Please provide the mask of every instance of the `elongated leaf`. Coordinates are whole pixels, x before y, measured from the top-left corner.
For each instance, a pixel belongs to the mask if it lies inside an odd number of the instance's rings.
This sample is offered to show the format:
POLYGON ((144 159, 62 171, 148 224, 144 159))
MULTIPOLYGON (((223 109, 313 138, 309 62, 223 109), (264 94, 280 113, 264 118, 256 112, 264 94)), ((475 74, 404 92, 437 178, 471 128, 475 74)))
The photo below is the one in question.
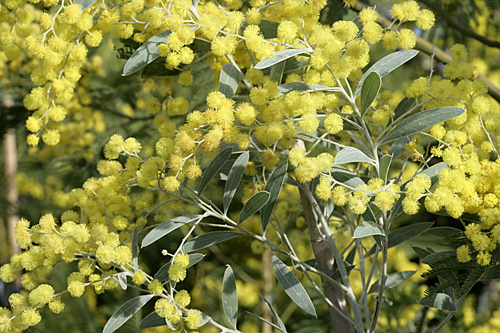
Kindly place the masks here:
POLYGON ((168 36, 172 31, 168 30, 160 33, 152 37, 137 49, 134 53, 128 60, 124 67, 123 74, 121 75, 126 76, 132 74, 136 72, 150 63, 160 56, 158 49, 158 45, 162 43, 166 43, 168 36))
POLYGON ((312 88, 304 82, 292 82, 283 84, 277 86, 278 90, 283 94, 286 94, 292 91, 303 91, 312 90, 312 88))
POLYGON ((232 147, 228 147, 220 151, 207 167, 203 174, 198 191, 198 196, 200 196, 212 178, 214 177, 231 155, 232 151, 232 147))
POLYGON ((423 233, 429 229, 433 224, 433 222, 422 222, 420 223, 416 223, 408 225, 397 229, 389 233, 388 238, 388 244, 389 248, 400 244, 423 233))
POLYGON ((136 313, 150 300, 155 296, 150 294, 148 295, 142 295, 134 298, 128 301, 121 306, 111 317, 106 324, 103 330, 103 333, 110 333, 116 331, 120 327, 136 313))
POLYGON ((122 272, 118 274, 117 274, 116 278, 122 289, 122 290, 126 290, 128 288, 127 281, 127 277, 125 273, 126 272, 122 272))
POLYGON ((220 74, 219 84, 218 91, 223 93, 226 98, 231 98, 236 92, 241 79, 241 74, 238 68, 231 64, 225 64, 222 68, 220 74))
POLYGON ((363 83, 361 91, 360 100, 360 110, 362 117, 364 115, 377 96, 380 90, 381 84, 381 78, 377 72, 373 71, 367 75, 363 83))
POLYGON ((399 118, 404 115, 412 108, 415 103, 416 99, 412 98, 404 97, 397 106, 394 111, 394 114, 393 121, 397 120, 399 118))
POLYGON ((276 275, 278 281, 284 290, 291 299, 302 309, 306 312, 316 317, 316 312, 313 304, 309 296, 304 288, 300 283, 297 278, 285 264, 281 260, 271 253, 273 268, 276 275))
POLYGON ((390 150, 389 155, 393 156, 393 158, 394 160, 398 158, 403 152, 403 147, 405 147, 407 143, 409 143, 411 138, 409 137, 402 137, 404 138, 397 139, 392 145, 390 150))
MULTIPOLYGON (((154 278, 159 280, 161 281, 165 280, 169 278, 168 273, 168 271, 171 265, 171 261, 161 267, 156 273, 154 277, 154 278)), ((193 253, 189 254, 189 263, 187 267, 185 268, 187 269, 193 266, 204 258, 205 254, 196 253, 193 253)))
POLYGON ((239 217, 238 224, 240 224, 260 210, 268 201, 270 197, 270 193, 265 191, 259 191, 252 196, 245 204, 241 212, 239 217))
POLYGON ((75 4, 80 4, 82 8, 82 11, 84 11, 94 4, 97 1, 95 0, 76 0, 72 2, 75 4))
POLYGON ((272 58, 268 59, 261 60, 260 62, 256 64, 255 68, 258 69, 264 69, 269 67, 282 61, 295 56, 298 55, 311 52, 312 50, 308 48, 300 48, 298 49, 288 49, 276 52, 274 56, 272 58))
MULTIPOLYGON (((401 272, 393 273, 388 275, 386 281, 384 289, 385 290, 392 288, 402 283, 408 279, 415 274, 416 271, 403 271, 401 272)), ((377 280, 376 282, 372 284, 368 293, 369 294, 374 293, 379 291, 380 287, 380 280, 377 280)))
POLYGON ((286 62, 286 60, 284 60, 276 64, 271 67, 271 71, 269 77, 270 80, 273 81, 277 82, 279 84, 281 83, 285 66, 286 62))
POLYGON ((361 89, 366 78, 371 72, 375 72, 382 78, 386 75, 402 65, 413 58, 417 55, 419 51, 413 50, 404 50, 402 51, 394 52, 376 62, 364 75, 361 80, 357 88, 355 93, 355 97, 359 96, 361 89))
POLYGON ((287 333, 287 331, 285 326, 283 322, 271 304, 266 298, 259 294, 259 295, 263 300, 268 308, 269 308, 271 312, 278 322, 279 328, 282 332, 287 333))
POLYGON ((211 50, 211 43, 208 41, 204 39, 197 37, 196 36, 192 44, 188 46, 193 50, 194 53, 199 53, 210 52, 211 50))
POLYGON ((454 258, 456 258, 457 254, 458 253, 454 250, 450 251, 445 251, 433 253, 430 254, 424 258, 422 260, 423 263, 431 266, 435 263, 445 259, 454 258))
POLYGON ((269 39, 273 38, 277 38, 277 32, 278 24, 272 22, 268 20, 263 20, 259 23, 259 27, 264 38, 269 39))
POLYGON ((187 253, 199 250, 208 247, 235 237, 241 236, 244 234, 235 232, 221 231, 215 231, 204 234, 200 235, 185 243, 184 248, 184 252, 187 253))
POLYGON ((151 244, 173 231, 185 224, 189 223, 201 218, 203 215, 188 215, 184 216, 177 217, 162 223, 149 232, 144 238, 141 244, 141 248, 145 247, 151 244))
MULTIPOLYGON (((373 154, 370 150, 366 145, 363 140, 360 139, 355 133, 351 133, 349 130, 348 133, 353 140, 364 154, 370 158, 373 158, 373 154)), ((344 122, 344 124, 349 124, 346 122, 344 122)))
POLYGON ((452 312, 452 311, 456 311, 456 307, 452 298, 448 295, 444 293, 438 293, 433 295, 422 298, 418 303, 424 306, 441 310, 452 312))
MULTIPOLYGON (((402 121, 391 130, 386 136, 382 138, 381 143, 387 143, 410 135, 424 130, 432 126, 459 116, 465 112, 465 110, 459 107, 453 107, 440 107, 429 110, 422 111, 407 118, 402 121)), ((378 137, 377 141, 379 141, 378 137)))
POLYGON ((270 197, 268 202, 264 206, 261 210, 261 217, 263 232, 265 232, 268 223, 276 204, 279 195, 284 182, 284 180, 287 174, 287 170, 288 162, 284 161, 274 169, 266 185, 265 190, 270 193, 270 197))
MULTIPOLYGON (((420 222, 422 223, 417 223, 402 227, 395 230, 389 233, 388 238, 388 247, 390 248, 398 245, 423 233, 429 229, 433 224, 433 222, 420 222)), ((364 257, 369 257, 375 253, 375 245, 367 253, 364 257)), ((378 235, 374 237, 379 237, 378 235)))
POLYGON ((132 256, 134 268, 137 270, 138 268, 138 230, 137 226, 133 228, 132 234, 132 238, 131 242, 132 250, 132 256))
POLYGON ((341 166, 335 165, 331 168, 330 173, 334 179, 348 186, 355 188, 361 185, 365 185, 365 182, 360 178, 356 175, 347 169, 341 166))
POLYGON ((244 151, 236 160, 233 165, 229 173, 226 183, 224 193, 223 202, 224 208, 224 212, 227 213, 230 204, 233 198, 238 186, 240 183, 249 160, 249 151, 244 151))
POLYGON ((461 230, 453 227, 442 226, 444 227, 435 227, 430 229, 426 231, 426 235, 431 235, 440 237, 444 238, 450 235, 462 232, 461 230))
POLYGON ((392 160, 392 156, 390 155, 385 155, 380 159, 379 166, 379 174, 382 180, 383 179, 385 183, 387 180, 389 169, 392 160))
POLYGON ((413 249, 421 259, 429 255, 434 252, 430 252, 429 250, 414 246, 412 246, 413 249))
POLYGON ((353 238, 361 238, 369 236, 378 235, 384 235, 384 232, 380 225, 374 222, 369 221, 365 221, 361 223, 360 223, 354 232, 353 238))
POLYGON ((343 149, 335 156, 335 164, 344 164, 356 162, 364 162, 372 164, 374 164, 374 162, 360 150, 356 148, 352 147, 348 147, 343 149))
POLYGON ((165 318, 160 317, 157 313, 153 311, 149 314, 142 320, 140 324, 139 329, 144 329, 152 327, 165 326, 166 324, 165 318))
POLYGON ((236 284, 234 274, 232 268, 228 266, 224 274, 223 280, 222 291, 222 302, 224 313, 226 317, 235 330, 236 329, 237 323, 238 300, 237 295, 236 284))

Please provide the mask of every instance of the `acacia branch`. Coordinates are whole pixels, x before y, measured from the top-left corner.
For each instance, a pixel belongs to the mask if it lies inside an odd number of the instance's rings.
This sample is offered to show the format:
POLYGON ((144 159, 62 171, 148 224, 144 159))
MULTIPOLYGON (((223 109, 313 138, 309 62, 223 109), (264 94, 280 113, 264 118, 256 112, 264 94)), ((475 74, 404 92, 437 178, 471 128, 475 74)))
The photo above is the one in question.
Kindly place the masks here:
MULTIPOLYGON (((418 36, 417 38, 415 49, 423 52, 429 55, 433 55, 438 60, 443 63, 450 63, 452 59, 450 55, 432 43, 418 36)), ((479 73, 479 79, 483 81, 487 85, 488 89, 488 94, 492 97, 500 104, 500 89, 483 74, 479 73)), ((378 22, 384 27, 388 27, 391 25, 392 21, 391 21, 379 13, 378 22)), ((351 7, 354 11, 359 12, 364 8, 369 7, 369 6, 357 0, 356 4, 351 7)))

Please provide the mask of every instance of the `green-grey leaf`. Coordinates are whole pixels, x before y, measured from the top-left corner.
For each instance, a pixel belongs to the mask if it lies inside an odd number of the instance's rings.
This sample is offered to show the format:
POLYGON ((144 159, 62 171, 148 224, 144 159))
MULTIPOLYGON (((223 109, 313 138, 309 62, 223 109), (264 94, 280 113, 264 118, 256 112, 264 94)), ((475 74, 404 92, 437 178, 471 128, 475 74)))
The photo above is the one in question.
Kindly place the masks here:
POLYGON ((384 232, 380 225, 374 222, 370 221, 365 221, 361 223, 360 223, 354 232, 353 238, 361 238, 369 236, 378 235, 384 235, 384 232))
POLYGON ((140 324, 139 329, 144 329, 152 327, 165 326, 166 324, 165 318, 160 317, 157 313, 153 311, 153 312, 149 314, 142 320, 140 324))
POLYGON ((189 223, 201 218, 203 215, 188 215, 184 216, 176 217, 172 219, 162 223, 157 226, 146 235, 143 240, 141 244, 141 248, 145 247, 151 244, 173 231, 185 224, 189 223))
POLYGON ((424 306, 441 310, 452 312, 456 311, 456 307, 452 298, 448 295, 444 293, 437 293, 437 294, 425 297, 421 299, 418 303, 424 306))
POLYGON ((268 20, 261 20, 260 24, 259 22, 259 27, 262 34, 266 39, 276 38, 277 36, 277 32, 278 24, 272 22, 268 20))
POLYGON ((225 64, 222 68, 220 74, 219 84, 218 91, 223 93, 226 98, 232 98, 236 92, 241 79, 241 74, 238 68, 231 64, 225 64))
POLYGON ((265 232, 268 223, 276 204, 279 195, 284 182, 284 180, 287 174, 287 170, 288 162, 284 161, 279 165, 275 168, 270 176, 267 184, 264 190, 270 193, 270 197, 268 202, 264 206, 261 210, 261 217, 263 232, 265 232))
POLYGON ((417 55, 419 51, 413 50, 404 50, 402 51, 394 52, 376 62, 364 75, 359 83, 355 93, 355 97, 359 96, 363 83, 366 78, 371 72, 375 72, 382 78, 386 75, 402 65, 413 58, 417 55))
POLYGON ((185 243, 184 248, 184 253, 187 253, 199 250, 216 244, 227 240, 236 237, 244 235, 245 234, 240 233, 224 231, 215 231, 200 235, 185 243))
POLYGON ((412 98, 404 97, 397 106, 394 111, 394 116, 392 120, 393 121, 397 120, 397 119, 406 114, 412 107, 415 103, 415 98, 412 98))
POLYGON ((360 98, 360 111, 362 116, 364 115, 377 96, 379 92, 381 85, 381 78, 377 72, 373 71, 367 75, 362 85, 361 93, 360 98))
POLYGON ((150 63, 160 56, 158 49, 158 45, 167 42, 168 35, 172 32, 169 30, 160 33, 152 37, 137 49, 128 60, 124 67, 123 74, 121 75, 126 76, 132 74, 136 72, 150 63))
POLYGON ((276 275, 278 281, 284 290, 294 303, 298 305, 302 309, 306 312, 316 317, 316 312, 313 304, 309 296, 306 291, 297 278, 292 272, 281 260, 271 253, 273 268, 276 275))
POLYGON ((433 224, 433 222, 419 222, 421 223, 416 223, 408 225, 397 229, 389 233, 388 238, 388 248, 393 247, 402 243, 423 233, 429 229, 433 224))
POLYGON ((271 71, 269 77, 270 80, 273 81, 277 82, 279 84, 281 83, 285 66, 286 62, 286 60, 284 60, 276 64, 271 67, 271 71))
POLYGON ((155 296, 150 294, 148 295, 143 295, 133 298, 122 305, 111 317, 107 322, 103 330, 103 333, 111 333, 115 331, 120 327, 136 313, 150 300, 155 296))
POLYGON ((380 159, 379 166, 379 175, 384 181, 385 182, 387 181, 389 168, 392 160, 392 156, 390 155, 385 155, 380 159))
POLYGON ((390 150, 389 155, 393 156, 393 159, 397 159, 403 152, 403 148, 406 144, 410 142, 410 137, 402 137, 404 138, 397 139, 392 145, 390 150))
POLYGON ((451 250, 453 251, 445 251, 433 253, 430 254, 424 258, 422 260, 423 263, 431 266, 436 262, 443 261, 441 260, 452 258, 456 258, 457 254, 455 250, 451 250))
POLYGON ((84 11, 94 4, 97 1, 95 0, 76 0, 72 3, 76 4, 80 4, 82 8, 82 11, 84 11))
POLYGON ((210 52, 211 50, 211 43, 208 41, 204 39, 197 37, 196 37, 191 45, 188 46, 193 50, 194 53, 199 53, 210 52))
POLYGON ((237 295, 236 284, 234 274, 232 269, 229 265, 225 272, 223 277, 222 292, 222 302, 224 313, 226 317, 235 330, 236 329, 237 323, 238 300, 237 295))
MULTIPOLYGON (((162 281, 168 279, 168 271, 170 267, 171 263, 172 262, 169 262, 164 265, 155 273, 154 278, 159 280, 162 281)), ((187 267, 185 268, 187 269, 193 266, 203 259, 205 255, 200 253, 190 253, 189 256, 189 263, 187 267)))
POLYGON ((238 222, 240 224, 260 210, 268 201, 270 197, 270 193, 265 191, 259 191, 252 196, 245 204, 241 211, 238 222))
POLYGON ((204 172, 202 177, 198 191, 198 196, 200 196, 212 178, 214 177, 231 155, 232 151, 232 147, 228 147, 220 151, 207 167, 204 172))
POLYGON ((331 168, 330 173, 334 179, 348 186, 355 188, 361 185, 365 185, 365 182, 359 177, 347 169, 341 166, 335 165, 331 168))
POLYGON ((292 82, 283 84, 277 86, 278 90, 283 94, 286 94, 292 91, 303 91, 312 90, 312 88, 304 82, 292 82))
POLYGON ((465 112, 465 110, 459 107, 447 106, 449 107, 440 107, 419 112, 403 120, 397 125, 383 138, 378 138, 377 141, 381 140, 381 144, 390 142, 400 138, 406 137, 410 135, 421 131, 432 126, 454 118, 459 116, 465 112))
POLYGON ((131 245, 132 247, 132 256, 134 268, 137 270, 139 268, 138 263, 138 230, 137 226, 135 226, 132 233, 131 245))
MULTIPOLYGON (((408 279, 415 274, 416 271, 403 271, 401 272, 393 273, 388 275, 386 281, 384 289, 385 290, 392 288, 402 283, 408 279)), ((377 280, 376 282, 372 284, 368 293, 369 294, 377 292, 379 292, 380 286, 380 280, 377 280)))
POLYGON ((263 300, 268 308, 269 308, 271 312, 278 322, 279 328, 282 332, 287 333, 287 332, 286 328, 283 322, 271 304, 266 298, 259 294, 259 295, 263 300))
MULTIPOLYGON (((355 133, 351 133, 350 129, 349 131, 348 129, 348 133, 353 140, 357 144, 359 148, 364 154, 370 158, 373 158, 373 154, 366 145, 363 140, 358 137, 355 133)), ((344 121, 344 125, 350 124, 351 123, 345 122, 344 121)), ((344 129, 345 130, 346 130, 345 126, 344 129)))
POLYGON ((440 237, 444 238, 450 235, 462 232, 461 230, 453 227, 442 226, 444 227, 438 227, 432 228, 428 230, 425 232, 427 235, 431 235, 440 237))
POLYGON ((288 49, 279 51, 275 53, 275 55, 271 58, 262 60, 258 63, 255 66, 256 69, 264 69, 269 67, 277 63, 300 54, 308 53, 312 51, 310 48, 300 48, 298 49, 288 49))
POLYGON ((335 156, 335 164, 344 164, 356 162, 364 162, 372 164, 374 164, 374 161, 367 156, 360 150, 356 148, 352 147, 348 147, 343 149, 335 156))
POLYGON ((244 150, 236 160, 232 166, 227 179, 225 187, 223 200, 224 212, 227 213, 228 209, 236 191, 238 186, 240 183, 249 160, 249 152, 244 150))

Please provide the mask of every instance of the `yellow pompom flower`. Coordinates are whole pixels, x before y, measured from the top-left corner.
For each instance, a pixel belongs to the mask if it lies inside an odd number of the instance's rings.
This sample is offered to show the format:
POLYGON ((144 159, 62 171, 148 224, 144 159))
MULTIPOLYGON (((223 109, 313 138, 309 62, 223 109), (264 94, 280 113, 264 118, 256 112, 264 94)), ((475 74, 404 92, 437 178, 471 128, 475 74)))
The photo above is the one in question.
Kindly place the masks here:
POLYGON ((434 26, 435 21, 435 17, 433 13, 429 10, 427 9, 423 9, 418 13, 417 18, 416 25, 423 30, 428 30, 434 26))
POLYGON ((377 21, 378 17, 378 13, 377 12, 374 8, 366 7, 367 8, 363 8, 359 14, 360 21, 361 21, 363 25, 364 25, 369 22, 373 22, 377 21))
POLYGON ((81 297, 83 294, 85 290, 85 285, 80 281, 72 281, 68 283, 68 287, 67 289, 71 296, 76 297, 81 297))
POLYGON ((21 320, 24 325, 24 327, 29 327, 37 325, 41 320, 41 315, 40 315, 38 310, 34 308, 27 308, 22 312, 21 316, 21 320))
POLYGON ((155 311, 160 317, 167 318, 168 321, 174 325, 178 323, 181 319, 177 309, 173 303, 169 300, 163 298, 158 300, 157 300, 155 304, 155 311))
POLYGON ((409 29, 402 29, 400 32, 398 39, 399 47, 400 47, 405 50, 407 50, 413 48, 416 44, 416 35, 409 29))
POLYGON ((459 247, 458 247, 456 251, 457 253, 457 260, 460 262, 465 263, 470 261, 471 260, 469 247, 467 245, 463 245, 459 247))
POLYGON ((322 200, 326 201, 330 199, 332 193, 331 190, 331 182, 326 176, 322 176, 321 178, 320 176, 320 181, 316 188, 315 193, 320 200, 322 200))
POLYGON ((152 293, 156 295, 158 295, 162 294, 163 290, 163 286, 161 282, 157 279, 153 279, 148 285, 148 290, 152 293))
POLYGON ((53 313, 57 314, 61 313, 64 309, 65 308, 65 304, 63 303, 59 297, 55 297, 57 298, 52 298, 52 299, 49 304, 49 308, 53 313))
POLYGON ((69 24, 73 24, 77 23, 80 19, 82 15, 82 6, 79 4, 72 4, 74 5, 69 5, 65 6, 65 10, 62 14, 62 17, 65 22, 69 24))
POLYGON ((473 99, 472 108, 474 112, 480 116, 483 116, 490 111, 490 102, 488 98, 484 96, 480 96, 473 99))
POLYGON ((236 50, 237 43, 237 39, 235 37, 231 36, 227 37, 223 36, 218 36, 213 39, 211 46, 211 49, 213 53, 217 56, 223 56, 226 54, 232 55, 236 50))
POLYGON ((316 115, 310 114, 304 114, 299 121, 299 125, 301 130, 306 133, 310 133, 316 131, 319 125, 319 119, 316 115))
POLYGON ((60 132, 56 129, 47 129, 42 135, 42 139, 46 145, 53 146, 57 145, 60 141, 60 132))
POLYGON ((412 82, 411 86, 406 90, 406 96, 410 98, 418 97, 423 95, 427 93, 429 89, 429 84, 428 79, 424 77, 420 77, 412 82))
POLYGON ((359 29, 355 23, 351 21, 338 21, 334 23, 332 28, 336 37, 342 42, 346 42, 356 37, 359 31, 359 29))
POLYGON ((189 294, 186 290, 182 290, 178 291, 174 298, 176 304, 180 305, 178 306, 186 307, 188 306, 191 300, 191 298, 189 294))
POLYGON ((203 319, 202 314, 199 310, 191 309, 186 312, 186 314, 185 321, 188 328, 193 330, 198 328, 201 324, 203 319))
POLYGON ((40 307, 50 302, 54 294, 54 290, 53 287, 47 284, 42 284, 30 292, 28 298, 30 305, 38 305, 40 307))
POLYGON ((379 41, 383 38, 383 30, 379 23, 373 21, 369 21, 364 25, 363 30, 363 37, 368 43, 373 44, 377 43, 379 41))
POLYGON ((324 120, 324 126, 326 131, 331 134, 336 134, 341 131, 343 130, 343 121, 341 116, 337 114, 329 114, 324 120))
POLYGON ((482 266, 486 266, 490 264, 491 258, 491 254, 487 252, 479 252, 477 256, 477 260, 478 264, 482 266))
POLYGON ((132 278, 132 282, 137 285, 141 285, 145 283, 146 281, 146 277, 145 273, 141 270, 137 271, 135 271, 135 273, 133 277, 132 278))
POLYGON ((290 21, 284 21, 279 24, 277 32, 278 38, 284 43, 291 43, 297 35, 298 28, 296 24, 294 22, 290 21))
POLYGON ((164 178, 163 177, 161 184, 163 189, 170 192, 174 192, 178 190, 181 184, 180 184, 179 180, 177 180, 175 176, 168 176, 164 178))
POLYGON ((189 264, 189 254, 188 254, 182 253, 184 254, 177 254, 174 260, 174 264, 177 264, 184 268, 186 268, 189 264))
POLYGON ((396 50, 399 45, 399 35, 396 31, 392 30, 387 30, 384 34, 383 40, 383 44, 384 48, 390 51, 392 51, 396 50))
POLYGON ((184 280, 186 276, 186 269, 180 264, 174 262, 174 264, 170 266, 169 271, 168 270, 169 277, 172 281, 179 282, 184 280))

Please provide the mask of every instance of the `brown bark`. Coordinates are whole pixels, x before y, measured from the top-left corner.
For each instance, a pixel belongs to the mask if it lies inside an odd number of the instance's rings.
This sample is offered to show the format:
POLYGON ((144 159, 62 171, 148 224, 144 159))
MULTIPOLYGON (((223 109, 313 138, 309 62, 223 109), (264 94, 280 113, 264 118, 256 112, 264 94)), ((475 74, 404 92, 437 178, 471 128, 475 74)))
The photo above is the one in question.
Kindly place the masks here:
MULTIPOLYGON (((308 226, 313 251, 320 271, 330 276, 336 271, 336 266, 334 256, 332 251, 326 242, 320 235, 321 225, 316 221, 315 221, 312 213, 311 204, 308 200, 304 192, 299 188, 300 194, 305 215, 305 219, 308 226)), ((329 282, 324 288, 325 295, 337 309, 341 310, 349 318, 349 313, 344 294, 341 288, 329 282)), ((329 306, 329 311, 333 326, 335 332, 344 333, 354 332, 352 325, 344 318, 331 306, 329 306)), ((325 282, 324 277, 321 282, 325 282)))

